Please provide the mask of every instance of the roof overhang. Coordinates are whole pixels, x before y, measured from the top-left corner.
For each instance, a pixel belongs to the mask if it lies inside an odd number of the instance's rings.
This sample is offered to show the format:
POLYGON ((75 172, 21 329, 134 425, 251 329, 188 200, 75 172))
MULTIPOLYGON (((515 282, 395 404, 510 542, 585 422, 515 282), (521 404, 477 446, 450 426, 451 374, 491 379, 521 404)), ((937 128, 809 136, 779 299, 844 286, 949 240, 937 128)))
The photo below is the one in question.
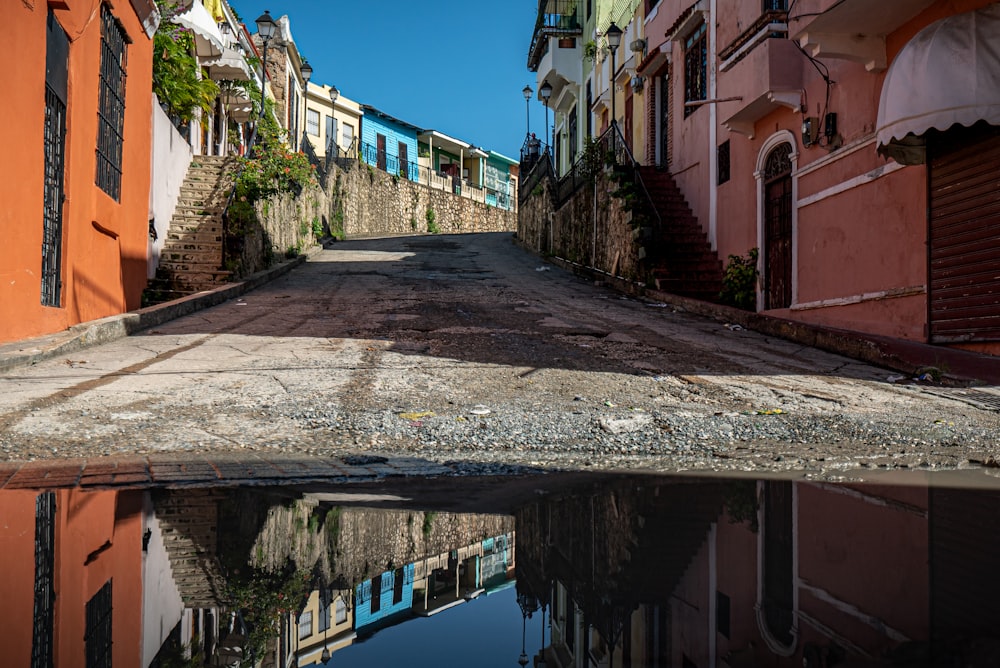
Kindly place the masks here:
POLYGON ((994 4, 981 9, 944 18, 924 28, 905 45, 890 66, 883 83, 876 124, 877 148, 880 154, 892 157, 902 164, 920 164, 924 162, 923 137, 930 129, 945 130, 954 125, 970 126, 980 121, 1000 126, 1000 4, 994 4))
POLYGON ((246 81, 251 79, 251 74, 246 61, 241 52, 228 47, 223 47, 222 53, 216 58, 204 61, 200 64, 207 69, 210 78, 217 81, 222 80, 246 81))
POLYGON ((457 155, 461 153, 466 153, 473 148, 469 143, 451 137, 435 130, 424 130, 418 136, 419 141, 430 144, 434 147, 457 155))
POLYGON ((636 67, 636 73, 641 76, 654 75, 658 73, 662 68, 670 62, 670 55, 671 43, 668 41, 652 49, 647 55, 636 67))
POLYGON ((224 39, 214 19, 200 2, 193 2, 188 10, 173 17, 171 21, 190 30, 194 35, 196 55, 202 58, 216 58, 222 55, 224 47, 224 39))

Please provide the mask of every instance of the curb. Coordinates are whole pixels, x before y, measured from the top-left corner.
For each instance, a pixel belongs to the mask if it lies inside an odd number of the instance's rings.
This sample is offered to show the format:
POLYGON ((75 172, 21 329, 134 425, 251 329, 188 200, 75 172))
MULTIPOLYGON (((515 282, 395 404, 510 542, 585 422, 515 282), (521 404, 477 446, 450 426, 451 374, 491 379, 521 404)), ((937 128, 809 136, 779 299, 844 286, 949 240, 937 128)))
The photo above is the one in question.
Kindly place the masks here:
MULTIPOLYGON (((947 386, 966 387, 971 385, 1000 384, 1000 358, 968 351, 889 337, 804 323, 667 293, 553 256, 542 259, 586 279, 603 282, 614 290, 638 298, 670 304, 685 312, 727 323, 735 324, 762 334, 776 337, 902 373, 907 376, 917 375, 926 367, 942 368, 939 384, 947 386)), ((533 251, 518 242, 525 250, 533 251)))
POLYGON ((328 239, 294 258, 253 274, 243 281, 222 285, 212 290, 200 292, 183 298, 128 312, 78 324, 57 333, 0 345, 0 372, 34 364, 61 355, 116 340, 180 317, 217 305, 253 290, 289 272, 323 250, 328 239))

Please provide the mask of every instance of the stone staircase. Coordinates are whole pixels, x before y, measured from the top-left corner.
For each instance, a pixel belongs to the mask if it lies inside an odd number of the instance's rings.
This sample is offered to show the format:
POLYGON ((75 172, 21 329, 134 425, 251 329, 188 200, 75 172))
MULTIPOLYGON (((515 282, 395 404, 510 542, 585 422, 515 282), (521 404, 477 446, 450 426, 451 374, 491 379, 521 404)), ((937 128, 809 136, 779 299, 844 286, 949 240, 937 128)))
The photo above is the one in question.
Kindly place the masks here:
POLYGON ((195 156, 190 165, 180 192, 176 209, 170 224, 161 254, 155 278, 148 283, 146 294, 149 303, 163 302, 213 288, 228 281, 232 272, 223 270, 223 209, 232 186, 232 174, 237 166, 233 157, 195 156))
POLYGON ((647 247, 647 255, 657 289, 673 294, 709 301, 717 301, 722 287, 722 263, 715 252, 673 178, 668 172, 652 167, 640 167, 640 174, 662 223, 654 232, 654 237, 647 247))
POLYGON ((155 502, 156 513, 174 580, 185 607, 193 609, 219 607, 225 600, 225 583, 218 563, 217 554, 218 506, 224 495, 212 490, 185 490, 181 492, 171 492, 155 502))

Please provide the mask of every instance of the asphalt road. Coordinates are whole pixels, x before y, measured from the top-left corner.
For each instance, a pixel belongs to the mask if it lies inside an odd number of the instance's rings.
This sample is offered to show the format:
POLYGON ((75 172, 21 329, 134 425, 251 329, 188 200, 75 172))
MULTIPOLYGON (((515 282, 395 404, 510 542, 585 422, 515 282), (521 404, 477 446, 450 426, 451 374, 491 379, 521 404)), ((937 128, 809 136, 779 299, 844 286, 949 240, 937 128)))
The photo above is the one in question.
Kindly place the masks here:
POLYGON ((512 466, 579 469, 814 471, 850 477, 852 471, 882 468, 960 468, 998 461, 998 414, 934 394, 934 388, 896 378, 892 372, 682 312, 670 306, 631 299, 553 267, 517 247, 508 233, 405 237, 337 242, 288 274, 235 300, 164 324, 143 333, 0 375, 0 460, 29 460, 122 455, 259 453, 329 457, 370 454, 463 465, 469 471, 496 472, 512 466))

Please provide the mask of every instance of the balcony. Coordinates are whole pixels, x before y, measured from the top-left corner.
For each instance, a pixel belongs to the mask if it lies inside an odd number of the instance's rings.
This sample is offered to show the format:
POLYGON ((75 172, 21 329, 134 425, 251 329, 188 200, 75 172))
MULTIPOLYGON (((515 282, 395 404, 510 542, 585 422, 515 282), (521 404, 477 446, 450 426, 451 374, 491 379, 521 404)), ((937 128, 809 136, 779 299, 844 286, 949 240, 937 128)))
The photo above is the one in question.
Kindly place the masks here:
POLYGON ((818 58, 837 58, 863 63, 868 71, 881 72, 887 68, 885 37, 897 29, 932 4, 934 0, 880 0, 876 3, 869 0, 798 0, 789 19, 790 34, 811 56, 818 58))
POLYGON ((568 85, 579 85, 582 75, 582 48, 579 39, 569 38, 548 38, 550 44, 540 59, 537 66, 537 81, 540 86, 546 79, 553 88, 551 98, 554 102, 560 99, 563 88, 568 85), (564 46, 559 45, 564 42, 564 46))
POLYGON ((784 39, 767 39, 748 52, 720 77, 720 97, 739 99, 740 109, 724 121, 724 125, 731 131, 740 133, 752 138, 755 132, 755 122, 777 109, 784 108, 799 112, 804 88, 803 77, 803 66, 805 59, 794 43, 784 39))
POLYGON ((535 72, 539 70, 540 61, 549 49, 550 38, 574 38, 582 35, 582 28, 578 16, 578 0, 539 0, 539 8, 534 31, 529 49, 527 66, 529 70, 535 72))

